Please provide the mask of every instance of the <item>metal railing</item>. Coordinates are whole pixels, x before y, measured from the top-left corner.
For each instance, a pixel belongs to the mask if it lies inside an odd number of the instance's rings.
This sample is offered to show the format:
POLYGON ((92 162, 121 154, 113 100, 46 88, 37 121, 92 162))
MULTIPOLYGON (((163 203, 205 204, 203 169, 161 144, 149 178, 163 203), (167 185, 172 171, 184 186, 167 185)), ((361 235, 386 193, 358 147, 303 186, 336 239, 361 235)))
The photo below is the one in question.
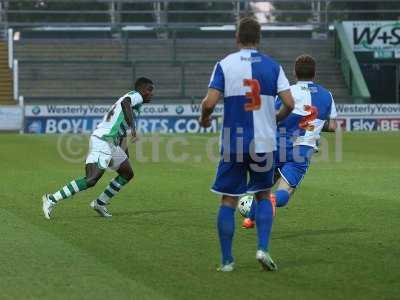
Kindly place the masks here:
POLYGON ((20 7, 14 5, 17 1, 4 1, 0 21, 10 27, 57 26, 101 26, 117 30, 125 26, 134 25, 142 25, 154 27, 204 26, 233 24, 240 16, 250 14, 258 15, 260 20, 266 24, 281 25, 311 24, 316 28, 326 28, 336 20, 363 19, 385 19, 396 18, 400 13, 400 8, 398 0, 385 0, 381 1, 369 0, 271 0, 272 6, 259 3, 263 1, 237 0, 218 0, 211 1, 189 0, 184 1, 172 0, 157 1, 153 0, 146 1, 134 0, 101 0, 72 1, 46 0, 43 5, 20 7), (368 4, 375 3, 388 4, 379 8, 357 7, 347 6, 351 4, 358 5, 363 3, 368 4), (63 2, 74 8, 62 9, 63 2))
POLYGON ((342 23, 336 23, 335 26, 336 31, 335 36, 335 56, 340 62, 341 69, 346 83, 355 101, 360 103, 371 98, 371 95, 356 57, 352 50, 350 46, 342 23))

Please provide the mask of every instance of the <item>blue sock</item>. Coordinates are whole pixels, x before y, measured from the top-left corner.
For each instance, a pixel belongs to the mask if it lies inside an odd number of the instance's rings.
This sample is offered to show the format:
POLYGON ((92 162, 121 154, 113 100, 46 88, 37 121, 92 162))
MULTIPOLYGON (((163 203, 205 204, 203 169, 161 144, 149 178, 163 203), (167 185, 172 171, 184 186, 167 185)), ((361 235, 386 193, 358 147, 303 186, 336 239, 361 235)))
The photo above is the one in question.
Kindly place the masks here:
POLYGON ((267 198, 257 202, 256 209, 256 222, 258 241, 258 250, 268 251, 269 240, 272 227, 273 219, 273 207, 271 201, 267 198))
POLYGON ((278 207, 282 207, 286 205, 289 201, 290 195, 288 191, 284 190, 278 190, 273 194, 275 194, 276 200, 276 206, 278 207))
POLYGON ((235 227, 235 219, 234 215, 235 209, 227 206, 221 205, 219 210, 217 224, 222 256, 222 264, 228 264, 233 262, 232 251, 232 243, 235 227))
POLYGON ((253 221, 255 220, 256 208, 257 201, 254 199, 252 202, 250 210, 248 217, 249 218, 253 221))

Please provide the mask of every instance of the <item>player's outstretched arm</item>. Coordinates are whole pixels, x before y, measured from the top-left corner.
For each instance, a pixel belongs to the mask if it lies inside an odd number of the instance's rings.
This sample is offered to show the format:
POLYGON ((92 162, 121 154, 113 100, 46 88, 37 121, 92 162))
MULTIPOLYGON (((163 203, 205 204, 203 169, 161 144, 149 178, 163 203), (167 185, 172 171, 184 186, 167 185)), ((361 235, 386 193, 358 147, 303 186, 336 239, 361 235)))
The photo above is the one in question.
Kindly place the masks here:
POLYGON ((221 95, 220 91, 215 89, 209 88, 206 97, 202 100, 201 107, 201 115, 199 121, 200 125, 203 127, 210 127, 211 125, 211 115, 213 112, 219 100, 221 95))
POLYGON ((136 135, 136 131, 133 113, 131 106, 131 99, 128 97, 127 97, 123 99, 121 103, 122 109, 124 116, 125 120, 127 123, 130 129, 131 129, 132 141, 133 142, 137 139, 136 135))
POLYGON ((290 90, 286 90, 278 93, 278 95, 281 100, 283 105, 279 111, 276 116, 277 122, 279 122, 286 118, 292 111, 294 108, 294 100, 293 98, 290 90))

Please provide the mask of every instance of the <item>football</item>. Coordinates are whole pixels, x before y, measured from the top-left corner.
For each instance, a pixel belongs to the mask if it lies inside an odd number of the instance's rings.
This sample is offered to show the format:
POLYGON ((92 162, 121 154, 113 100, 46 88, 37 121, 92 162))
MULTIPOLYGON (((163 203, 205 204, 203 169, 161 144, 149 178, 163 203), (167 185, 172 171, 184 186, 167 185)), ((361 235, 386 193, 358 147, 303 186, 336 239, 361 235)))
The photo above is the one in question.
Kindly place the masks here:
POLYGON ((239 199, 238 209, 240 214, 244 217, 248 217, 253 199, 253 195, 245 195, 239 199))

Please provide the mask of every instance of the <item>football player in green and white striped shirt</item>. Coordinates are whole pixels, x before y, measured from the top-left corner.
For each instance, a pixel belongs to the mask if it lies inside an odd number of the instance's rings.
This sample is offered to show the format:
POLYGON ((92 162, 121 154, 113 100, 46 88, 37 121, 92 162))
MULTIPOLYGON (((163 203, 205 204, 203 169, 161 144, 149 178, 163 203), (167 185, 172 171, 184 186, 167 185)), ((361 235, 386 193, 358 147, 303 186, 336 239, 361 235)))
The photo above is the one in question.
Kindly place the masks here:
POLYGON ((126 143, 127 133, 130 129, 132 142, 136 141, 135 115, 140 112, 140 106, 144 103, 149 103, 153 95, 154 85, 150 79, 142 77, 135 82, 135 90, 128 93, 123 96, 113 105, 100 123, 91 135, 89 145, 89 153, 86 159, 86 176, 71 181, 53 194, 45 194, 42 198, 43 205, 42 207, 45 218, 50 219, 51 214, 58 202, 66 199, 77 193, 85 190, 94 186, 102 176, 107 168, 116 171, 119 175, 112 180, 104 191, 98 198, 91 202, 90 206, 103 217, 110 217, 112 216, 105 206, 109 203, 112 197, 116 195, 124 185, 128 183, 134 176, 132 168, 128 158, 129 155, 127 147, 122 146, 126 143))

